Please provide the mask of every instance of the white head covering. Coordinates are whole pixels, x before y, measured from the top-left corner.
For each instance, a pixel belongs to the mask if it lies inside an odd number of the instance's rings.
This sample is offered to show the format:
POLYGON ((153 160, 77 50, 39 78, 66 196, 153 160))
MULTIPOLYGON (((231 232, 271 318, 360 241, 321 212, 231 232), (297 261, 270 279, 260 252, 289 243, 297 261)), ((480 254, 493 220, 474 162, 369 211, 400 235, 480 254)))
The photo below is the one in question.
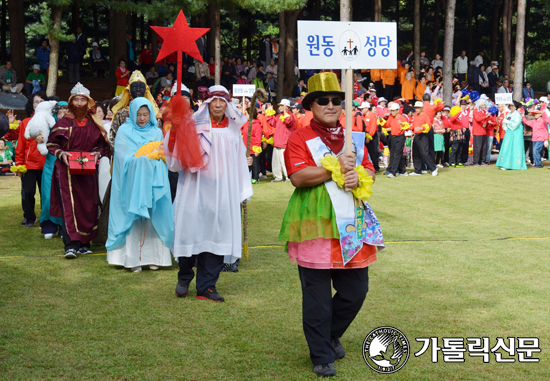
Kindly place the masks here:
MULTIPOLYGON (((177 89, 177 81, 174 81, 171 91, 171 96, 172 96, 176 93, 177 89)), ((188 91, 186 92, 190 93, 189 89, 186 85, 182 83, 181 86, 181 91, 188 91)))

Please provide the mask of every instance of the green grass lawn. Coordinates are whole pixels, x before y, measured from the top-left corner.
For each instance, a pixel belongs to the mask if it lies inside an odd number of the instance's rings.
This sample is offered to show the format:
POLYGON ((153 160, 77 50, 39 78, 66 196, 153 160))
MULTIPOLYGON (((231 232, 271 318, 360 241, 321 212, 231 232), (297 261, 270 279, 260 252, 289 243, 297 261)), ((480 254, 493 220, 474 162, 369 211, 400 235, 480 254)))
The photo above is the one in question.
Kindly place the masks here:
MULTIPOLYGON (((315 380, 301 324, 301 295, 296 265, 289 262, 278 236, 282 217, 293 188, 290 183, 262 183, 254 187, 255 194, 249 206, 250 261, 242 260, 239 273, 222 273, 217 288, 227 302, 218 304, 195 299, 194 281, 189 297, 181 300, 174 295, 178 267, 133 274, 106 264, 105 248, 93 247, 94 254, 65 261, 61 239, 44 240, 37 227, 29 230, 21 226, 20 184, 18 178, 2 177, 0 185, 0 380, 86 379, 111 380, 315 380)), ((550 170, 532 169, 523 172, 501 171, 493 167, 442 169, 438 177, 378 178, 370 202, 381 223, 388 246, 370 268, 370 289, 363 308, 342 339, 347 352, 346 358, 335 363, 340 380, 545 380, 549 378, 550 314, 548 192, 550 188, 550 170), (440 337, 463 337, 490 337, 492 348, 497 337, 539 337, 541 350, 539 363, 517 363, 499 364, 492 353, 488 365, 481 358, 465 356, 465 363, 444 363, 441 352, 437 364, 430 361, 431 348, 419 358, 412 355, 422 347, 415 337, 440 337), (374 328, 387 325, 399 328, 409 339, 412 354, 404 368, 392 375, 377 375, 362 361, 363 338, 374 328)))

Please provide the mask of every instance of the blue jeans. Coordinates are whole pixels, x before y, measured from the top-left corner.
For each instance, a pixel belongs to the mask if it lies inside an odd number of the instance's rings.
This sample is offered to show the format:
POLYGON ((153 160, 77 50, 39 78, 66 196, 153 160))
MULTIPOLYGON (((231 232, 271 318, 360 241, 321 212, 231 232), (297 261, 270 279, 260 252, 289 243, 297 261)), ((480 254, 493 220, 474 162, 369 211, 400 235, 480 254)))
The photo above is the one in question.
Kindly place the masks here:
MULTIPOLYGON (((36 91, 33 91, 33 85, 29 83, 25 83, 25 88, 27 92, 27 95, 30 97, 36 91)), ((40 90, 45 92, 46 90, 46 85, 40 85, 40 90)))
POLYGON ((539 166, 542 165, 541 158, 541 154, 542 150, 544 147, 544 141, 534 141, 533 144, 533 154, 535 162, 535 166, 539 166))
POLYGON ((492 136, 487 136, 487 153, 485 161, 488 164, 490 164, 490 160, 494 137, 492 136))

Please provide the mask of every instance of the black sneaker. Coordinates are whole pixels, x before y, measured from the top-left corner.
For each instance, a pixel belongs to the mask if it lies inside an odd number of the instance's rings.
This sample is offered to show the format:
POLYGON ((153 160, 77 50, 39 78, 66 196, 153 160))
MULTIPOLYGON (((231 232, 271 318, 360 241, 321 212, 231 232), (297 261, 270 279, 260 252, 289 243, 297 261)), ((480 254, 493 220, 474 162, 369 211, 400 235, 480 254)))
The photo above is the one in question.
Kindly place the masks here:
POLYGON ((230 264, 224 264, 221 271, 224 272, 238 272, 239 260, 238 258, 234 263, 230 264))
POLYGON ((336 376, 336 372, 334 367, 334 363, 327 363, 329 364, 316 365, 314 368, 314 373, 319 377, 331 377, 336 376))
POLYGON ((34 223, 26 223, 25 226, 25 228, 32 228, 34 227, 34 223))
POLYGON ((346 354, 343 346, 338 338, 333 338, 331 341, 332 349, 333 347, 337 359, 341 359, 345 357, 346 354))
POLYGON ((88 254, 92 254, 92 251, 87 247, 84 246, 82 247, 78 250, 78 254, 84 255, 88 254))
POLYGON ((185 284, 181 283, 178 283, 175 289, 175 293, 177 297, 186 297, 188 294, 189 290, 189 286, 185 284))
POLYGON ((65 259, 73 259, 77 257, 77 253, 76 250, 72 249, 68 249, 64 255, 65 259))
POLYGON ((211 287, 209 287, 201 294, 197 293, 197 297, 198 299, 209 300, 215 302, 224 302, 224 298, 219 295, 215 288, 211 287))
POLYGON ((21 223, 21 225, 26 225, 27 223, 26 219, 23 219, 21 223))

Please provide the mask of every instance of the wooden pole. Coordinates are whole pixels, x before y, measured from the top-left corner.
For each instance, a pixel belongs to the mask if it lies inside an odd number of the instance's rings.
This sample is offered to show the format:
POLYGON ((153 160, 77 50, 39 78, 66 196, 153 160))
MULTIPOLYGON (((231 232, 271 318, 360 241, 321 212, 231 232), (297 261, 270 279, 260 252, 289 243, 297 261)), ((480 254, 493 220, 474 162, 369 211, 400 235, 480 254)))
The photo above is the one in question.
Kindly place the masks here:
POLYGON ((177 76, 178 74, 177 83, 177 90, 176 94, 179 95, 181 95, 182 78, 183 68, 183 64, 182 66, 183 61, 182 56, 182 51, 178 51, 177 53, 178 63, 177 72, 178 70, 177 76))
POLYGON ((346 69, 345 80, 346 80, 345 93, 346 104, 345 117, 345 154, 352 154, 352 124, 353 90, 353 69, 346 69))

